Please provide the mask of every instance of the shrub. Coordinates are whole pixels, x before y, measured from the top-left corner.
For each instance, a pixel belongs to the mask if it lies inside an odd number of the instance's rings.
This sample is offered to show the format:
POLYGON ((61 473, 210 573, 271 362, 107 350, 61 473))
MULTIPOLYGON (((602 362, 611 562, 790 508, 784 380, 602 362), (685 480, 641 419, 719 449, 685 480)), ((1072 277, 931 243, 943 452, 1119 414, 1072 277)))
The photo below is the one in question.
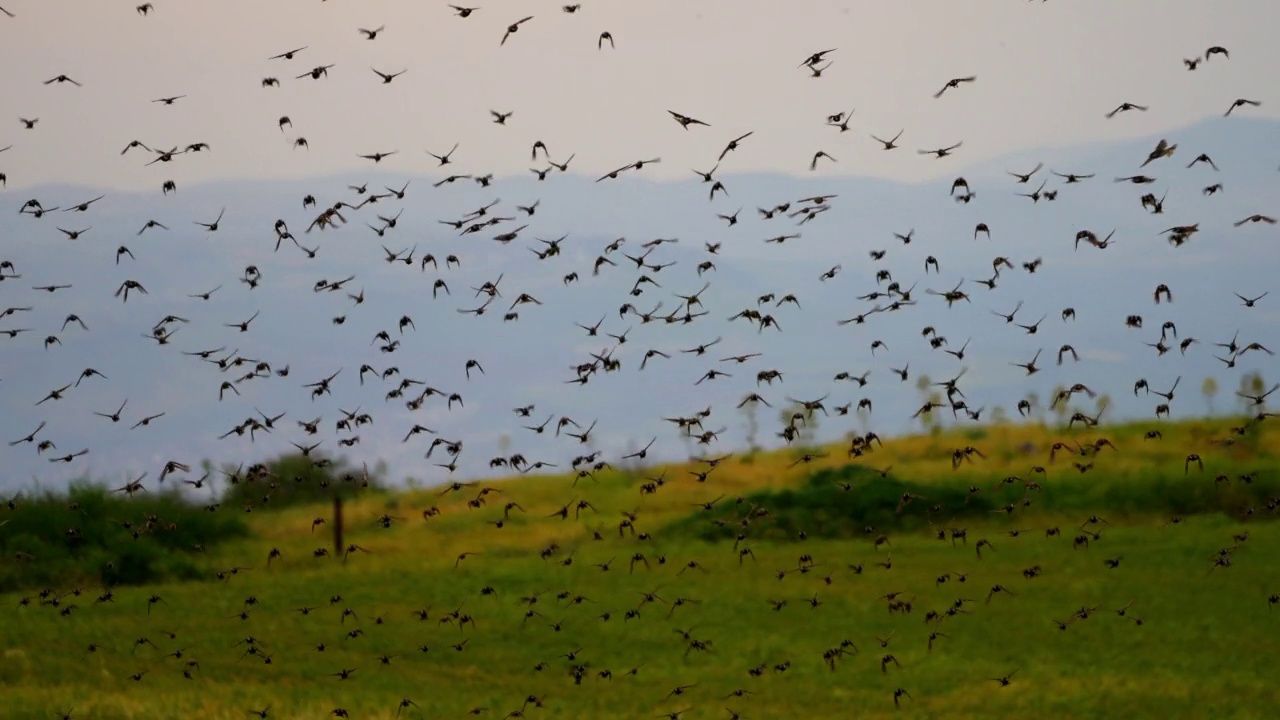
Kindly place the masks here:
POLYGON ((972 493, 966 481, 946 475, 909 481, 854 463, 812 472, 800 488, 757 492, 746 497, 742 503, 720 503, 710 512, 699 510, 672 523, 667 530, 711 541, 733 539, 744 529, 739 520, 752 508, 768 509, 769 516, 752 521, 749 532, 753 538, 796 540, 801 532, 811 538, 850 538, 891 531, 921 530, 933 523, 940 527, 962 526, 966 517, 989 517, 1012 504, 1015 515, 1023 510, 1022 502, 1029 499, 1037 513, 1054 513, 1085 517, 1095 513, 1103 516, 1152 515, 1167 518, 1213 513, 1236 515, 1266 507, 1271 498, 1280 496, 1280 479, 1271 471, 1245 482, 1241 479, 1254 465, 1242 466, 1223 484, 1203 476, 1166 472, 1149 467, 1113 471, 1095 470, 1086 474, 1059 468, 1051 481, 1036 477, 1042 488, 1029 492, 1020 481, 993 489, 988 485, 972 493))
POLYGON ((344 459, 332 460, 320 460, 295 453, 265 463, 266 475, 261 475, 249 472, 240 472, 238 468, 226 467, 222 473, 228 477, 228 484, 221 497, 221 503, 239 508, 252 507, 254 511, 277 509, 330 502, 336 497, 350 498, 360 493, 383 492, 385 488, 380 478, 382 468, 378 467, 372 475, 363 468, 354 471, 344 459))
POLYGON ((795 539, 801 531, 812 538, 838 538, 862 536, 872 527, 878 532, 893 529, 917 529, 927 525, 926 510, 935 504, 948 508, 964 507, 962 513, 948 513, 948 519, 964 515, 989 514, 995 507, 989 494, 967 497, 966 489, 957 485, 919 484, 904 481, 891 474, 884 475, 863 465, 848 464, 834 468, 826 468, 811 474, 802 488, 759 492, 745 498, 745 507, 723 503, 710 512, 699 511, 676 522, 671 529, 692 534, 706 540, 733 539, 743 527, 735 521, 746 508, 759 507, 769 510, 769 520, 752 523, 751 535, 758 538, 795 539), (900 513, 899 506, 907 494, 914 497, 900 513))
POLYGON ((32 495, 18 495, 11 510, 0 509, 0 553, 0 592, 41 586, 136 585, 171 578, 194 578, 199 574, 198 554, 225 540, 249 534, 243 518, 226 511, 212 512, 186 501, 176 489, 131 497, 113 494, 104 487, 79 480, 62 493, 47 491, 32 495))

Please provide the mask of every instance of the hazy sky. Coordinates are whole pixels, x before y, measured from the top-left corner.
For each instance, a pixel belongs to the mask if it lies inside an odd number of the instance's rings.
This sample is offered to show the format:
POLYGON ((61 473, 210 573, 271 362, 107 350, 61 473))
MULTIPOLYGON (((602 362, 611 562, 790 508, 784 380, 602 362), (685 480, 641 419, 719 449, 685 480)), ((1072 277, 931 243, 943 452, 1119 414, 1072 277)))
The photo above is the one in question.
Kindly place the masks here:
MULTIPOLYGON (((479 476, 505 447, 562 465, 594 442, 611 458, 660 436, 649 459, 685 456, 689 450, 664 418, 716 405, 706 430, 728 428, 715 451, 742 448, 747 433, 735 408, 747 392, 763 392, 780 412, 789 398, 829 396, 830 408, 875 398, 875 428, 888 434, 918 426, 916 378, 961 372, 974 407, 1011 409, 1024 394, 1082 381, 1120 398, 1108 419, 1150 416, 1157 396, 1129 392, 1140 376, 1157 388, 1214 374, 1225 389, 1275 360, 1261 351, 1214 361, 1232 332, 1276 350, 1280 294, 1245 309, 1233 291, 1261 297, 1276 274, 1275 226, 1239 219, 1276 212, 1279 49, 1265 36, 1280 18, 1276 5, 1259 2, 1007 2, 755 3, 720 1, 593 3, 567 15, 559 2, 486 4, 465 20, 442 3, 333 0, 163 1, 145 18, 128 2, 0 0, 16 17, 0 17, 0 85, 12 117, 1 124, 0 255, 0 309, 32 307, 0 317, 0 400, 17 410, 0 417, 0 434, 11 443, 37 428, 55 447, 4 446, 5 484, 152 471, 164 460, 254 461, 323 438, 323 450, 390 464, 394 476, 447 477, 421 458, 430 438, 403 439, 416 422, 468 443, 457 476, 479 476), (527 403, 559 416, 599 422, 589 444, 526 431, 510 408, 527 403), (313 192, 321 207, 411 181, 407 196, 346 212, 347 225, 307 234, 318 209, 298 202, 313 192), (214 348, 293 369, 288 378, 226 373, 192 354, 214 348), (466 396, 451 409, 440 396, 419 412, 393 393, 401 377, 466 396), (699 322, 643 322, 620 305, 675 313, 707 282, 699 322), (729 194, 711 199, 690 168, 711 170, 726 142, 755 131, 719 168, 729 194), (269 437, 216 439, 257 412, 289 413, 269 437), (836 323, 886 303, 889 279, 915 294, 903 314, 875 314, 865 325, 836 323), (626 367, 575 388, 570 369, 608 351, 626 367), (1024 186, 1003 173, 1042 161, 1055 170, 1098 174, 1095 180, 1070 185, 1044 171, 1024 186), (535 140, 572 171, 543 183, 528 172, 535 140), (356 447, 332 423, 354 406, 378 416, 356 447), (124 149, 132 139, 160 149, 207 142, 211 149, 144 166, 157 155, 124 149), (501 279, 501 310, 472 318, 481 284, 501 279), (47 183, 102 186, 107 197, 82 214, 65 207, 91 198, 87 189, 36 189, 47 183), (499 176, 490 188, 469 181, 434 190, 430 179, 449 173, 499 176), (775 316, 784 331, 727 320, 747 306, 775 316), (35 404, 88 367, 104 373, 58 399, 35 404), (1165 228, 1198 222, 1204 231, 1181 248, 1168 244, 1165 228), (506 223, 464 236, 450 222, 476 223, 476 207, 506 223), (809 224, 796 211, 817 193, 839 195, 809 224), (1180 145, 1177 155, 1138 169, 1159 137, 1180 145), (1081 229, 1116 233, 1107 250, 1072 243, 1081 229), (644 158, 663 162, 604 184, 594 178, 644 158), (344 368, 330 395, 313 399, 304 385, 344 368), (167 346, 154 342, 154 323, 171 314, 178 336, 167 346), (1175 320, 1189 351, 1168 351, 1161 323, 1175 320), (1217 44, 1230 49, 1189 73, 1182 62, 1217 44), (1022 304, 1036 334, 994 317, 1022 304), (824 49, 833 64, 815 79, 801 61, 824 49), (31 197, 64 209, 37 217, 16 212, 31 197), (973 203, 953 202, 952 178, 968 176, 973 203), (960 285, 973 299, 953 308, 935 294, 960 285), (787 373, 783 385, 762 387, 754 374, 768 367, 787 373), (345 292, 314 293, 315 282, 351 276, 345 292), (607 243, 621 235, 631 240, 594 274, 607 243), (891 137, 903 128, 902 149, 886 153, 869 135, 891 137), (319 415, 326 430, 310 440, 295 423, 319 415), (1040 354, 1045 370, 1029 376, 1010 366, 1040 354), (1156 284, 1169 283, 1178 303, 1151 304, 1156 284), (916 152, 964 142, 953 156, 939 161, 916 152), (564 253, 536 260, 548 239, 565 236, 564 253), (299 242, 276 241, 271 225, 284 218, 299 242), (96 416, 128 399, 127 423, 96 416), (1139 171, 1158 178, 1149 186, 1111 181, 1139 171), (668 109, 712 124, 682 130, 668 109), (1079 351, 1082 363, 1055 363, 1062 344, 1079 351), (866 390, 835 375, 875 372, 866 390), (164 410, 163 422, 135 431, 130 422, 164 410), (764 355, 741 368, 721 358, 755 351, 764 355), (642 373, 639 366, 650 348, 670 354, 642 373), (853 109, 849 133, 825 119, 853 109), (922 327, 950 336, 951 345, 930 345, 922 327), (1237 97, 1262 102, 1220 118, 1237 97), (1124 101, 1151 108, 1104 118, 1124 101), (644 259, 644 241, 677 237, 644 259), (504 321, 522 292, 538 299, 504 321), (500 48, 508 23, 534 15, 500 48), (49 460, 85 448, 93 454, 64 464, 49 460), (143 284, 126 302, 117 294, 126 280, 143 284), (1028 196, 1043 178, 1055 200, 1028 196), (403 373, 361 378, 361 365, 403 373), (696 384, 704 372, 727 369, 732 376, 696 384), (933 98, 951 78, 978 78, 933 98), (1132 313, 1147 315, 1145 330, 1124 326, 1132 313), (808 171, 819 149, 838 159, 808 171), (407 73, 384 85, 371 69, 407 73), (295 77, 332 63, 327 79, 295 77), (618 47, 597 49, 601 31, 611 32, 618 47), (226 207, 218 233, 200 229, 226 207), (487 373, 467 376, 466 360, 478 359, 487 373), (258 287, 244 282, 249 265, 263 274, 258 287), (63 73, 84 85, 42 84, 63 73), (432 159, 459 144, 447 168, 432 159), (291 62, 267 57, 307 46, 291 62), (414 256, 410 264, 383 262, 400 251, 414 256), (1060 319, 1064 306, 1078 309, 1079 323, 1060 319), (176 181, 179 193, 161 198, 163 181, 176 181), (357 156, 395 151, 378 165, 357 156), (1187 163, 1208 152, 1220 167, 1187 163), (689 350, 722 337, 705 357, 689 350), (172 228, 137 232, 151 218, 172 228), (514 112, 504 127, 488 111, 514 112), (755 210, 791 203, 775 217, 755 210), (604 316, 599 336, 582 332, 604 316), (400 345, 373 341, 382 329, 400 345), (795 233, 785 246, 762 241, 795 233), (910 366, 912 383, 891 372, 910 366), (915 228, 911 245, 893 238, 915 228), (742 208, 740 224, 720 219, 742 208), (359 33, 386 25, 373 41, 359 33)), ((830 438, 870 418, 823 419, 830 438)), ((771 414, 761 439, 781 443, 771 414)))
POLYGON ((572 169, 598 175, 640 158, 663 157, 663 164, 643 170, 653 177, 690 177, 689 168, 710 169, 725 142, 749 130, 757 132, 724 164, 724 171, 780 170, 804 173, 813 154, 822 149, 838 159, 817 172, 920 179, 1022 150, 1151 134, 1221 113, 1239 96, 1264 102, 1241 113, 1280 118, 1272 73, 1280 64, 1280 47, 1270 37, 1280 21, 1280 5, 1266 0, 1007 1, 743 2, 736 0, 584 2, 576 15, 561 12, 561 2, 485 1, 469 18, 457 18, 443 1, 305 0, 186 2, 159 0, 148 17, 134 13, 134 3, 87 0, 3 0, 15 18, 0 17, 0 83, 11 118, 0 123, 0 166, 13 190, 41 183, 66 182, 156 190, 166 178, 182 183, 250 176, 303 177, 368 166, 357 154, 400 150, 383 164, 401 172, 431 171, 436 163, 425 151, 445 152, 457 141, 456 172, 528 174, 530 144, 543 139, 556 161, 577 153, 572 169), (133 138, 159 148, 207 141, 213 150, 144 168, 144 154, 118 155, 133 138), (832 66, 817 80, 798 65, 809 53, 833 47, 832 66), (1220 43, 1231 51, 1188 73, 1181 61, 1220 43), (885 154, 867 135, 891 136, 904 127, 903 150, 885 154), (823 125, 826 115, 857 109, 847 134, 823 125), (954 157, 939 162, 914 153, 965 141, 954 157), (672 109, 712 124, 684 131, 665 114, 672 109), (1151 107, 1106 121, 1103 114, 1125 100, 1151 107), (948 78, 971 75, 978 81, 933 99, 948 78), (320 64, 334 64, 327 80, 293 79, 320 64), (528 15, 534 17, 499 48, 506 25, 528 15), (489 109, 515 112, 505 128, 490 122, 489 109), (408 72, 385 86, 370 69, 408 72), (618 49, 597 50, 597 36, 611 31, 618 49), (40 83, 65 73, 85 86, 40 83), (307 45, 291 62, 266 58, 307 45), (356 28, 387 29, 369 42, 356 28), (23 129, 17 117, 40 118, 34 130, 23 129), (186 93, 172 107, 150 101, 186 93), (263 77, 279 77, 280 88, 261 88, 263 77), (291 146, 296 137, 308 138, 310 151, 291 146), (283 114, 294 124, 282 132, 276 122, 283 114))

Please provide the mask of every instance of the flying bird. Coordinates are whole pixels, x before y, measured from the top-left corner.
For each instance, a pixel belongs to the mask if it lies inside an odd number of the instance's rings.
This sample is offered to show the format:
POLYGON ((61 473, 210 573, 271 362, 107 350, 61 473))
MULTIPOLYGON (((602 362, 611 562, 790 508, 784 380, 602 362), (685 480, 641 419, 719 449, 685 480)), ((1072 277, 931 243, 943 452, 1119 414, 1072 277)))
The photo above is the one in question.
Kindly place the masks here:
POLYGON ((519 31, 520 26, 532 19, 533 19, 533 16, 528 16, 509 25, 508 25, 499 46, 503 46, 509 37, 519 31))

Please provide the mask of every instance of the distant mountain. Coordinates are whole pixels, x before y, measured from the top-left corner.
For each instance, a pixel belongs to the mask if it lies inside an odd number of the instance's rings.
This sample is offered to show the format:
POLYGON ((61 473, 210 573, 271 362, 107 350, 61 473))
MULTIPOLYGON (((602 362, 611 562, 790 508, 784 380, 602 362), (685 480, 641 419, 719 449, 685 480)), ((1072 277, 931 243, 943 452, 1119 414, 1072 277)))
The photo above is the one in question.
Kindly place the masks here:
POLYGON ((179 188, 177 194, 131 194, 69 185, 0 194, 0 259, 14 264, 0 283, 0 309, 32 307, 0 318, 0 438, 18 440, 46 421, 37 438, 57 445, 38 455, 34 443, 0 446, 5 468, 0 487, 149 472, 154 479, 165 461, 249 462, 323 440, 318 451, 389 464, 392 477, 443 480, 442 450, 424 461, 430 435, 402 440, 415 423, 464 443, 456 475, 485 474, 490 456, 515 453, 561 465, 590 446, 611 460, 658 437, 649 458, 742 447, 747 417, 735 408, 747 392, 758 392, 774 407, 759 410, 760 443, 775 445, 786 400, 828 397, 817 435, 828 439, 865 426, 885 435, 921 426, 909 417, 925 401, 916 379, 940 381, 968 369, 960 383, 970 407, 1014 415, 1014 403, 1033 391, 1046 405, 1054 387, 1082 382, 1113 399, 1107 417, 1149 417, 1159 398, 1132 389, 1140 377, 1162 392, 1180 378, 1174 415, 1202 413, 1201 380, 1213 375, 1222 388, 1218 410, 1237 407, 1230 395, 1246 372, 1274 372, 1275 359, 1258 350, 1240 355, 1232 369, 1215 358, 1239 328, 1239 341, 1279 349, 1280 294, 1244 308, 1232 291, 1252 298, 1272 288, 1280 263, 1277 225, 1232 223, 1256 213, 1279 215, 1280 179, 1274 155, 1280 123, 1232 118, 1201 123, 1169 137, 1177 153, 1138 169, 1159 138, 1042 153, 977 167, 956 166, 974 195, 968 204, 951 199, 952 179, 908 186, 860 177, 718 176, 729 194, 709 201, 707 182, 651 183, 635 171, 601 182, 569 172, 496 179, 489 188, 465 179, 433 189, 436 178, 377 173, 299 181, 221 183, 179 188), (405 196, 343 212, 347 225, 305 232, 320 210, 301 203, 309 193, 323 206, 361 201, 352 184, 380 193, 406 184, 405 196), (663 420, 711 406, 705 430, 727 429, 709 448, 695 448, 663 420), (254 362, 226 371, 187 353, 218 348, 290 373, 244 379, 254 362), (888 286, 882 270, 912 295, 913 305, 868 315, 865 324, 836 324, 892 301, 858 299, 888 286), (550 416, 596 425, 587 444, 525 430, 550 416), (645 322, 635 313, 618 314, 626 302, 656 318, 677 310, 706 283, 692 323, 645 322), (572 385, 573 368, 594 353, 621 360, 621 369, 572 385), (496 202, 484 215, 512 219, 465 237, 445 224, 496 202), (273 433, 217 438, 257 412, 284 415, 273 433), (87 212, 17 213, 27 199, 65 208, 101 195, 87 212), (350 433, 334 431, 342 410, 368 412, 375 421, 350 433), (475 288, 495 280, 501 294, 481 317, 458 313, 483 303, 475 288), (747 307, 775 316, 781 331, 728 319, 747 307), (866 397, 874 403, 870 418, 836 417, 833 408, 866 397), (1201 231, 1178 248, 1162 230, 1198 222, 1201 231), (826 195, 831 208, 801 225, 793 213, 826 195), (1078 230, 1115 236, 1106 250, 1075 243, 1078 230), (168 314, 175 334, 166 346, 144 336, 168 314), (328 394, 313 400, 305 386, 340 370, 328 394), (404 403, 429 386, 444 392, 411 412, 404 403), (535 297, 511 323, 502 318, 522 292, 535 297), (560 254, 540 261, 533 252, 564 234, 560 254), (656 283, 632 289, 643 262, 676 265, 642 272, 656 283), (316 282, 356 276, 338 292, 313 291, 316 282), (934 294, 958 286, 970 297, 951 306, 934 294), (322 433, 309 439, 295 422, 322 417, 322 433), (272 230, 279 218, 314 258, 272 230), (1148 192, 1163 200, 1163 213, 1152 214, 1138 200, 1148 192), (1080 363, 1055 364, 1064 343, 1078 351, 1080 363), (1015 322, 1035 326, 1035 334, 998 318, 1022 302, 1015 322), (124 302, 114 294, 126 279, 143 285, 124 302), (1029 362, 1038 350, 1040 372, 1030 376, 1009 364, 1029 362), (1046 165, 1025 185, 1005 171, 1029 172, 1040 160, 1046 165), (1140 172, 1158 179, 1148 186, 1114 181, 1140 172), (400 345, 385 353, 373 336, 383 329, 400 345), (757 385, 757 372, 782 370, 782 382, 757 385), (866 388, 832 377, 870 371, 866 388), (997 255, 1012 262, 987 290, 997 255), (1096 175, 1068 185, 1048 171, 1096 175), (380 235, 368 226, 399 214, 396 226, 380 235), (1173 303, 1153 303, 1160 283, 1172 289, 1173 303), (47 461, 86 448, 92 452, 67 464, 47 461), (756 351, 763 355, 740 365, 720 359, 756 351), (1057 199, 1030 199, 1043 180, 1057 199), (129 429, 141 416, 166 413, 147 427, 129 429), (262 274, 255 288, 242 281, 249 265, 262 274), (48 283, 73 285, 52 294, 31 289, 48 283), (517 418, 512 407, 536 404, 531 418, 517 418), (527 224, 509 245, 492 239, 527 224), (1203 151, 1219 168, 1188 164, 1203 151), (111 414, 127 399, 119 424, 92 413, 111 414), (1124 327, 1130 313, 1144 316, 1141 330, 1124 327), (35 403, 69 382, 64 398, 35 403), (947 338, 933 350, 922 329, 947 338), (721 338, 705 355, 683 352, 721 338), (694 384, 711 368, 731 374, 694 384), (387 259, 412 249, 413 265, 387 259), (385 379, 359 369, 400 369, 385 379), (87 366, 107 375, 75 381, 87 366), (195 224, 210 223, 226 208, 216 233, 195 224), (604 319, 596 338, 579 328, 604 319), (421 382, 391 396, 402 378, 421 382), (340 449, 337 440, 357 435, 360 443, 340 449), (246 333, 232 327, 259 312, 246 333), (627 241, 607 255, 603 247, 619 237, 627 241), (790 205, 768 220, 759 211, 790 205), (465 377, 468 358, 484 367, 465 377), (740 210, 738 225, 717 218, 740 210), (648 251, 644 242, 677 237, 648 251), (207 301, 189 296, 220 287, 207 301), (432 299, 437 277, 449 286, 432 299), (515 209, 538 202, 534 216, 515 209), (1042 260, 1033 275, 1021 263, 1042 260), (591 272, 601 255, 613 263, 591 272), (913 229, 910 245, 894 238, 913 229), (1182 355, 1178 342, 1198 338, 1182 355), (780 245, 764 240, 796 233, 780 245), (419 263, 430 252, 438 267, 419 263))

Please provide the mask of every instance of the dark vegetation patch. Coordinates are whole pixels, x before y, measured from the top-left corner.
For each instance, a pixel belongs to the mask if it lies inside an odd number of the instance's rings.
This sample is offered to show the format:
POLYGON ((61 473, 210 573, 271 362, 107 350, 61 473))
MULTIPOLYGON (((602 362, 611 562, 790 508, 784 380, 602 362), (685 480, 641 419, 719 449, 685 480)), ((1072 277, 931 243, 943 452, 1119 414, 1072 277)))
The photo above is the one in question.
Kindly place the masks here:
POLYGON ((381 473, 363 468, 353 468, 343 459, 314 458, 295 453, 269 461, 259 468, 223 467, 224 488, 219 501, 230 509, 252 508, 254 512, 331 503, 336 496, 347 500, 358 494, 386 492, 380 477, 381 473))
POLYGON ((333 461, 293 454, 253 467, 228 467, 219 472, 206 465, 208 475, 199 487, 180 492, 172 478, 168 487, 151 487, 130 497, 102 484, 84 480, 73 483, 66 491, 21 492, 0 507, 0 592, 47 587, 107 587, 136 585, 174 579, 185 580, 209 577, 200 555, 221 542, 250 535, 246 514, 299 506, 331 503, 335 497, 350 498, 358 493, 385 492, 380 481, 362 468, 353 470, 342 460, 333 461))
POLYGON ((968 518, 993 518, 1010 509, 1015 519, 1029 500, 1037 512, 1085 516, 1148 516, 1169 518, 1218 513, 1241 517, 1262 512, 1280 502, 1280 474, 1273 467, 1264 472, 1242 469, 1221 481, 1202 475, 1184 475, 1151 470, 1120 475, 1099 471, 1081 473, 1069 466, 1053 468, 1054 480, 1030 475, 1022 480, 1039 482, 1039 490, 1029 490, 1020 482, 997 486, 998 479, 974 491, 962 480, 943 477, 924 482, 907 481, 863 465, 850 464, 811 473, 801 488, 754 492, 738 503, 735 498, 724 498, 710 510, 698 509, 669 525, 666 531, 710 541, 733 540, 745 530, 754 539, 848 538, 891 531, 922 531, 932 523, 938 527, 962 527, 968 518), (767 516, 755 517, 746 529, 740 521, 756 508, 769 511, 767 516))
POLYGON ((194 579, 200 575, 199 554, 219 543, 249 534, 248 525, 238 513, 212 512, 187 500, 176 490, 138 494, 131 498, 94 484, 78 481, 63 492, 22 493, 0 507, 0 592, 40 587, 107 587, 148 583, 166 579, 194 579))

